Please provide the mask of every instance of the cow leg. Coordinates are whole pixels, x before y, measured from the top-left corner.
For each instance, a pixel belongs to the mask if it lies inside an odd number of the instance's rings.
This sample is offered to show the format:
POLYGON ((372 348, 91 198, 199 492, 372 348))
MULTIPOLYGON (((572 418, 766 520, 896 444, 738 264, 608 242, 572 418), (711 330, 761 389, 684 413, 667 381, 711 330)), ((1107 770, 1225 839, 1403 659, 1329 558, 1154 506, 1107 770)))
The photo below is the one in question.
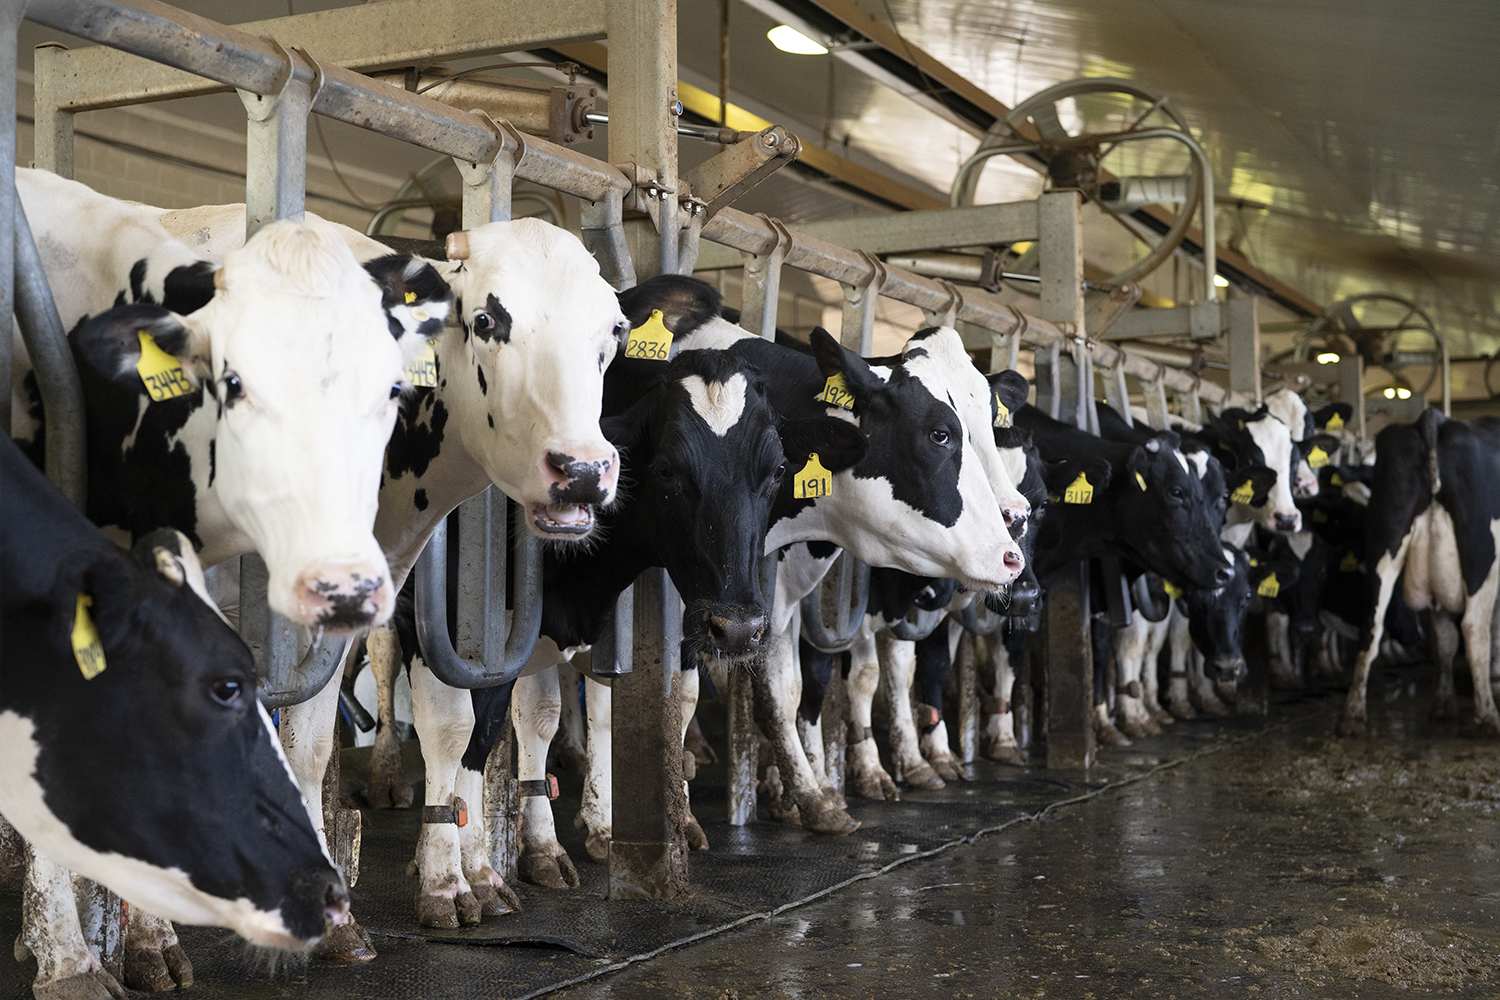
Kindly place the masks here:
POLYGON ((1150 637, 1149 625, 1140 611, 1135 611, 1129 624, 1115 631, 1114 637, 1115 655, 1118 667, 1117 705, 1120 717, 1120 728, 1128 737, 1137 738, 1160 734, 1163 730, 1153 719, 1145 705, 1145 689, 1141 679, 1150 637))
POLYGON ((673 686, 673 695, 678 699, 684 746, 684 833, 689 848, 695 850, 707 850, 710 845, 701 826, 692 813, 688 783, 696 772, 696 757, 686 749, 686 739, 689 723, 694 716, 700 695, 700 677, 697 669, 679 670, 673 686))
POLYGON ((1290 638, 1290 616, 1282 612, 1268 611, 1265 622, 1269 655, 1269 673, 1272 686, 1277 690, 1290 691, 1299 689, 1303 684, 1296 668, 1290 638))
POLYGON ((834 654, 824 654, 803 641, 799 640, 797 651, 797 666, 802 683, 796 722, 799 738, 824 796, 843 808, 848 806, 837 788, 829 771, 824 744, 821 711, 828 688, 834 663, 834 654))
POLYGON ((584 716, 581 705, 581 680, 579 672, 572 661, 557 664, 560 697, 560 716, 558 732, 553 741, 551 754, 575 773, 585 773, 587 769, 586 732, 584 716))
POLYGON ((547 796, 546 763, 547 750, 558 727, 560 708, 558 673, 554 666, 535 674, 522 676, 515 684, 511 705, 512 720, 517 740, 517 774, 521 787, 521 830, 518 872, 521 879, 531 884, 554 889, 577 887, 579 883, 575 868, 557 839, 550 800, 547 796))
POLYGON ((1485 736, 1500 736, 1500 719, 1490 681, 1491 641, 1497 591, 1500 587, 1500 557, 1491 564, 1482 585, 1469 599, 1464 610, 1461 626, 1474 689, 1474 719, 1485 736))
POLYGON ((817 832, 848 834, 860 825, 842 809, 824 796, 800 743, 796 730, 795 718, 801 694, 801 678, 797 669, 793 647, 795 631, 791 630, 775 638, 768 650, 764 668, 754 675, 759 721, 772 743, 778 764, 779 779, 798 809, 802 826, 817 832))
POLYGON ((132 904, 128 911, 123 976, 125 985, 134 990, 157 992, 189 987, 193 982, 192 966, 181 946, 171 921, 149 913, 132 904))
POLYGON ((1169 616, 1170 666, 1169 673, 1168 702, 1170 713, 1178 719, 1196 719, 1198 714, 1189 695, 1188 676, 1193 650, 1187 616, 1174 604, 1169 616))
POLYGON ((87 946, 80 923, 69 871, 37 852, 27 844, 26 849, 26 869, 23 886, 22 930, 14 945, 15 960, 23 961, 30 955, 36 958, 39 968, 31 989, 36 1000, 127 1000, 128 994, 102 966, 87 946))
POLYGON ((876 744, 871 729, 873 700, 881 676, 874 636, 862 632, 850 649, 851 665, 845 684, 848 701, 849 742, 847 764, 847 786, 855 796, 880 800, 898 800, 899 795, 894 781, 881 765, 876 744))
POLYGON ((586 826, 589 831, 585 846, 590 859, 599 864, 607 864, 612 831, 612 687, 597 681, 585 672, 585 704, 587 719, 587 755, 588 765, 579 815, 574 826, 586 826))
POLYGON ((1205 668, 1205 658, 1195 647, 1189 651, 1189 682, 1190 696, 1202 714, 1217 716, 1228 716, 1232 711, 1221 698, 1216 684, 1207 678, 1205 668))
POLYGON ((364 795, 366 801, 373 809, 410 808, 414 797, 413 787, 405 780, 400 744, 395 725, 394 690, 402 665, 402 649, 394 626, 387 625, 371 631, 366 641, 371 670, 376 684, 378 711, 377 729, 371 754, 369 778, 364 795))
POLYGON ((987 670, 982 667, 979 675, 981 708, 984 713, 983 753, 986 758, 1014 766, 1024 767, 1028 763, 1015 734, 1015 718, 1011 702, 1016 677, 1011 665, 1011 655, 1009 644, 999 632, 989 637, 976 637, 976 658, 979 665, 988 664, 987 670), (990 682, 990 692, 985 690, 986 674, 990 682))
POLYGON ((1378 588, 1368 644, 1360 650, 1343 712, 1336 726, 1337 734, 1343 736, 1364 736, 1366 731, 1366 704, 1368 680, 1373 662, 1379 653, 1386 612, 1405 563, 1414 532, 1409 528, 1394 556, 1388 553, 1382 554, 1374 570, 1378 588))
POLYGON ((915 644, 915 667, 914 686, 917 693, 917 711, 923 716, 919 722, 919 751, 936 773, 945 781, 968 780, 960 762, 952 750, 942 710, 944 688, 951 671, 956 640, 953 633, 956 629, 946 617, 929 636, 915 644))
MULTIPOLYGON (((450 809, 455 806, 457 771, 475 726, 471 692, 450 687, 439 681, 420 657, 414 657, 409 670, 412 688, 414 722, 423 751, 425 770, 425 806, 450 809)), ((417 846, 415 869, 421 880, 415 894, 415 911, 421 925, 455 930, 461 924, 478 924, 482 918, 482 907, 463 875, 458 825, 438 818, 428 821, 426 808, 417 846)), ((466 804, 473 810, 482 810, 482 802, 466 804)))
POLYGON ((1429 626, 1432 636, 1432 654, 1437 675, 1437 687, 1435 701, 1431 714, 1432 720, 1456 719, 1458 712, 1453 667, 1453 661, 1458 647, 1458 628, 1452 617, 1440 609, 1432 609, 1429 615, 1429 626))
POLYGON ((881 632, 876 641, 881 676, 889 708, 891 751, 893 767, 904 783, 913 788, 930 790, 944 787, 944 781, 921 756, 918 736, 911 709, 911 689, 915 673, 915 644, 881 632))
POLYGON ((1161 726, 1173 724, 1176 720, 1175 716, 1162 705, 1160 698, 1158 667, 1161 652, 1169 638, 1170 628, 1170 615, 1159 622, 1147 623, 1147 639, 1143 656, 1141 677, 1144 706, 1154 722, 1161 726))

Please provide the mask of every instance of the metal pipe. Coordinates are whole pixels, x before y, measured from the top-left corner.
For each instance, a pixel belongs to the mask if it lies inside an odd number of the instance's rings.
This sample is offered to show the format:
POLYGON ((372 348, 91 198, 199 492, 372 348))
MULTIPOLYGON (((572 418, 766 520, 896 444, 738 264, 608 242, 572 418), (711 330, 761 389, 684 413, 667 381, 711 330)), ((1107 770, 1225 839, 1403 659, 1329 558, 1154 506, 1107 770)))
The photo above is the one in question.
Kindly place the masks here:
POLYGON ((905 641, 917 641, 928 638, 945 618, 947 612, 942 608, 930 610, 917 610, 914 618, 910 612, 904 619, 889 624, 886 630, 897 639, 905 641))
MULTIPOLYGON (((299 704, 309 700, 324 689, 340 666, 348 644, 347 638, 332 642, 315 641, 291 670, 283 674, 279 661, 288 663, 295 654, 295 643, 284 661, 280 656, 272 656, 259 682, 259 699, 269 712, 299 704)), ((278 615, 274 615, 275 621, 290 629, 295 628, 278 615)))
MULTIPOLYGON (((15 235, 2 232, 4 228, 13 226, 19 200, 15 185, 16 140, 18 32, 25 6, 25 2, 9 2, 0 7, 0 275, 9 275, 15 272, 15 235)), ((11 429, 13 338, 7 329, 0 337, 0 432, 9 436, 11 429)), ((12 314, 12 282, 0 279, 0 316, 7 317, 12 314)))
POLYGON ((856 638, 863 623, 868 601, 869 568, 847 552, 840 552, 834 570, 837 574, 835 585, 836 600, 834 625, 831 629, 823 622, 824 605, 823 594, 827 581, 802 598, 800 603, 802 636, 815 648, 826 653, 840 652, 848 649, 856 638))
MULTIPOLYGON (((738 130, 716 126, 701 126, 679 121, 676 126, 677 135, 728 145, 739 142, 759 134, 757 131, 738 130)), ((609 126, 609 115, 590 111, 582 117, 590 125, 609 126)))

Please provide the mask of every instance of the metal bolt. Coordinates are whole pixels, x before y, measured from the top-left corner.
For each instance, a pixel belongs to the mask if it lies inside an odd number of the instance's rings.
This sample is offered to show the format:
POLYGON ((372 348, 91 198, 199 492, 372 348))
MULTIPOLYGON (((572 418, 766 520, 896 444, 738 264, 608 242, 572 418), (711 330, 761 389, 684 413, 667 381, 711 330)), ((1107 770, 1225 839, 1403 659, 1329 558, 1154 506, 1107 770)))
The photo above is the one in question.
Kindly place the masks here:
POLYGON ((680 100, 674 100, 669 105, 669 113, 674 116, 681 116, 684 112, 684 107, 680 100))

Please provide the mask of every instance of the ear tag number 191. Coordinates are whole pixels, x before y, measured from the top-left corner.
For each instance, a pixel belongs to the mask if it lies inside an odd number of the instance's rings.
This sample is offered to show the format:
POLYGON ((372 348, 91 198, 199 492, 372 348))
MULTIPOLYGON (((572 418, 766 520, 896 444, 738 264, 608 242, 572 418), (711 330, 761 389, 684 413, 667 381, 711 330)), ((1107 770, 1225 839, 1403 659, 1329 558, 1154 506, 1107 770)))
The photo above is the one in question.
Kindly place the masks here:
POLYGON ((672 332, 665 327, 663 311, 653 310, 649 319, 639 327, 632 329, 625 346, 625 357, 648 360, 668 361, 673 337, 672 332))
POLYGON ((1257 592, 1259 596, 1275 599, 1279 593, 1279 583, 1275 571, 1265 577, 1260 583, 1257 588, 1257 592))
POLYGON ((815 399, 829 405, 848 410, 853 408, 854 398, 841 373, 835 373, 827 378, 823 390, 815 399))
POLYGON ((794 477, 794 499, 814 499, 827 496, 831 493, 831 473, 821 464, 817 453, 811 453, 805 466, 794 477))
POLYGON ((79 669, 86 680, 92 680, 106 669, 106 661, 97 629, 87 609, 92 605, 92 597, 80 592, 77 596, 74 624, 71 633, 71 644, 79 669))
POLYGON ((1330 458, 1327 452, 1320 447, 1315 446, 1308 451, 1307 460, 1310 468, 1315 469, 1321 468, 1330 464, 1330 458))
POLYGON ((138 334, 141 352, 136 368, 153 402, 160 402, 189 394, 193 388, 177 359, 160 348, 151 335, 142 329, 138 334))

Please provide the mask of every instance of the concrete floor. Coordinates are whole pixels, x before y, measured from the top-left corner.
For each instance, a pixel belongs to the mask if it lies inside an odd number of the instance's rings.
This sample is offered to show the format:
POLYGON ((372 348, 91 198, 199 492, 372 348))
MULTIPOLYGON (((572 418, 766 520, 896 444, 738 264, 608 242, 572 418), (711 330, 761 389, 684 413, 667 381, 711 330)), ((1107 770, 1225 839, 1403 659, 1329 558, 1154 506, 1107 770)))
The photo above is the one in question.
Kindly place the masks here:
MULTIPOLYGON (((585 877, 585 887, 563 895, 523 886, 524 913, 503 919, 521 927, 603 918, 619 933, 591 954, 583 931, 572 949, 474 939, 470 945, 409 939, 397 928, 376 939, 381 957, 360 967, 331 967, 294 960, 275 966, 224 932, 192 929, 182 934, 198 973, 192 992, 203 1000, 383 996, 453 1000, 461 997, 668 998, 735 1000, 949 996, 1157 997, 1224 996, 1380 997, 1432 992, 1500 998, 1500 746, 1477 739, 1468 723, 1427 723, 1425 699, 1407 697, 1409 672, 1385 688, 1404 697, 1372 705, 1371 738, 1346 742, 1330 737, 1337 696, 1278 706, 1268 725, 1247 721, 1179 723, 1166 736, 1110 752, 1089 776, 1018 772, 981 764, 975 783, 856 808, 867 823, 853 838, 820 838, 762 823, 737 831, 705 821, 718 851, 693 856, 695 880, 709 886, 695 904, 634 911, 598 898, 599 873, 564 836, 585 877), (823 852, 809 872, 843 877, 830 858, 874 857, 851 885, 767 919, 768 903, 804 898, 818 881, 758 882, 761 858, 794 869, 800 844, 823 852), (732 913, 711 907, 726 883, 757 895, 742 926, 722 931, 732 913), (694 931, 710 937, 634 962, 627 957, 652 950, 627 933, 660 923, 657 946, 694 931), (927 814, 943 833, 926 842, 908 817, 927 814), (981 827, 1000 828, 966 842, 981 827)), ((27 998, 34 966, 0 961, 0 1000, 27 998)), ((376 928, 379 882, 362 880, 355 907, 376 928)), ((17 898, 0 895, 0 934, 15 934, 17 898)))

